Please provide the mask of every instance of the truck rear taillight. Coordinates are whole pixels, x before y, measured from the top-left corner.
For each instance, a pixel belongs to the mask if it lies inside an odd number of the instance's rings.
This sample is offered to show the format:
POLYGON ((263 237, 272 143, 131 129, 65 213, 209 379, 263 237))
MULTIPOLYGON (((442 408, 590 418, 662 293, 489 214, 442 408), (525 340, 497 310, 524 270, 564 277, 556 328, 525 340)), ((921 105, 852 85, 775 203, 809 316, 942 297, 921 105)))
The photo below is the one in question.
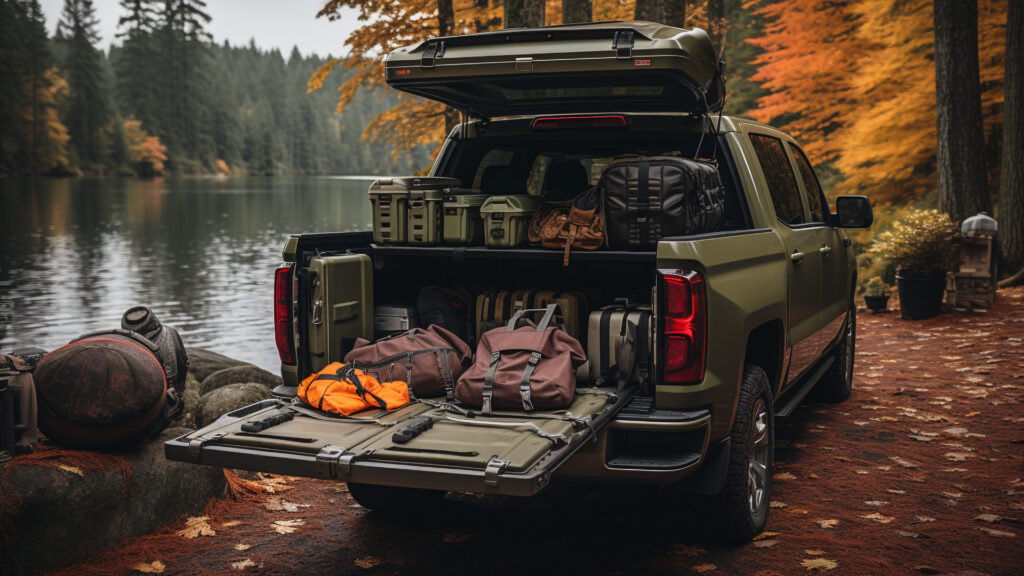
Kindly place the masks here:
POLYGON ((663 370, 661 383, 666 384, 695 384, 703 381, 706 362, 707 302, 703 276, 695 271, 662 274, 662 360, 663 370))
POLYGON ((534 119, 531 124, 531 128, 535 130, 564 130, 598 128, 624 128, 628 126, 628 121, 624 116, 616 115, 600 115, 596 116, 575 116, 539 117, 534 119))
POLYGON ((274 303, 274 315, 276 343, 281 361, 285 364, 295 364, 295 354, 294 337, 292 327, 292 264, 285 263, 276 269, 275 274, 274 303))

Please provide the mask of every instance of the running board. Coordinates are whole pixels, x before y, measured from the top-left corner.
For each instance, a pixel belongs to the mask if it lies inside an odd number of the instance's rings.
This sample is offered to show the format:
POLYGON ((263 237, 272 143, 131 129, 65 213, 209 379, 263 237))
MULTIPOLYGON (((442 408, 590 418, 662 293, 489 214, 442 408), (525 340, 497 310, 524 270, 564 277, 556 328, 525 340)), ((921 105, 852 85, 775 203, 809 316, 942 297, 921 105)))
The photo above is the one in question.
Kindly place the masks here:
POLYGON ((807 377, 804 382, 794 389, 786 392, 780 399, 783 403, 780 405, 777 401, 776 406, 775 416, 783 418, 788 417, 796 408, 818 382, 835 361, 835 357, 831 356, 821 363, 816 370, 807 377))

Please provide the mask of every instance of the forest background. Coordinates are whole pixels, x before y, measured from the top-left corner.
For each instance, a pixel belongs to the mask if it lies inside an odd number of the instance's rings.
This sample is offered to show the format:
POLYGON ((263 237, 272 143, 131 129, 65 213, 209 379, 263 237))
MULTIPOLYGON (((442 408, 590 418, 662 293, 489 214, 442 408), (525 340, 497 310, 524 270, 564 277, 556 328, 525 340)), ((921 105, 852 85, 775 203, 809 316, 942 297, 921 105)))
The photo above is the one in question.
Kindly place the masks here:
POLYGON ((224 173, 263 175, 414 172, 425 168, 457 116, 439 104, 391 92, 383 82, 383 56, 393 49, 434 36, 585 21, 647 19, 680 26, 705 28, 724 49, 728 87, 727 114, 752 117, 787 130, 803 143, 829 194, 867 194, 877 206, 882 227, 910 206, 941 207, 957 221, 982 209, 997 214, 1007 232, 1003 243, 1012 269, 1024 268, 1024 166, 1024 119, 1021 115, 1022 0, 565 0, 328 0, 317 17, 336 20, 356 9, 362 26, 337 47, 341 57, 300 54, 213 42, 207 29, 210 19, 203 0, 122 0, 117 42, 107 51, 100 50, 92 0, 66 0, 56 33, 49 37, 37 0, 0 0, 0 172, 42 175, 134 175, 224 173))

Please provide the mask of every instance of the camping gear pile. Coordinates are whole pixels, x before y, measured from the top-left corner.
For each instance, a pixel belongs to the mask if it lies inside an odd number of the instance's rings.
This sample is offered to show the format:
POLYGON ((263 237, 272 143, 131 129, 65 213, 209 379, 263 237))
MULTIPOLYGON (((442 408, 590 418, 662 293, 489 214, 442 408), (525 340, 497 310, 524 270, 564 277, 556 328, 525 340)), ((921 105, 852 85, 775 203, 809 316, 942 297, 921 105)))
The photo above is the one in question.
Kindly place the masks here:
MULTIPOLYGON (((568 265, 572 249, 653 250, 661 238, 719 231, 724 219, 725 194, 717 167, 711 163, 676 157, 652 157, 630 156, 616 159, 606 166, 596 184, 583 192, 573 191, 567 200, 559 191, 545 193, 545 197, 528 195, 510 185, 510 166, 487 166, 481 178, 481 188, 500 194, 482 194, 480 190, 463 188, 459 179, 442 177, 386 178, 372 182, 369 191, 373 216, 374 243, 381 244, 439 245, 484 245, 489 248, 515 248, 529 245, 564 251, 563 265, 568 265)), ((562 164, 552 166, 548 178, 556 189, 562 164)))
POLYGON ((12 455, 31 451, 36 441, 36 428, 53 441, 68 448, 105 449, 131 445, 159 433, 182 411, 181 392, 188 369, 188 357, 181 339, 174 327, 163 325, 147 307, 138 306, 128 310, 122 317, 121 328, 87 334, 48 354, 0 355, 0 449, 12 455))

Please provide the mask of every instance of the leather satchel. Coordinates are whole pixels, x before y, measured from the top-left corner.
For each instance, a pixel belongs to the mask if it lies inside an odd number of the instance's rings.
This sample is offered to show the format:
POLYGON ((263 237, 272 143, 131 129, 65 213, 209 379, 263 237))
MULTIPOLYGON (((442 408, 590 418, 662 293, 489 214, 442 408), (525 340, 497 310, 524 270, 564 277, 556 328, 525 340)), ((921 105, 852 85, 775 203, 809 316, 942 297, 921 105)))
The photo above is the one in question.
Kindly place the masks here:
POLYGON ((578 196, 566 206, 559 206, 550 210, 539 225, 539 235, 541 247, 564 250, 563 266, 568 266, 571 251, 574 247, 587 250, 596 250, 605 244, 605 226, 600 197, 595 188, 578 196))
POLYGON ((478 344, 476 361, 459 379, 455 392, 455 398, 466 405, 482 407, 483 414, 490 414, 494 409, 551 410, 567 408, 574 399, 576 387, 576 369, 587 359, 581 344, 566 332, 551 325, 552 319, 559 306, 553 302, 544 309, 531 309, 518 312, 505 327, 496 328, 485 333, 478 344), (539 324, 516 328, 518 321, 535 312, 545 312, 539 324))
POLYGON ((412 395, 424 397, 438 396, 444 393, 448 401, 453 400, 455 382, 472 360, 472 350, 464 341, 450 331, 437 325, 431 325, 427 329, 417 328, 372 342, 359 338, 354 347, 344 358, 344 362, 371 375, 381 382, 400 380, 408 383, 412 395))

